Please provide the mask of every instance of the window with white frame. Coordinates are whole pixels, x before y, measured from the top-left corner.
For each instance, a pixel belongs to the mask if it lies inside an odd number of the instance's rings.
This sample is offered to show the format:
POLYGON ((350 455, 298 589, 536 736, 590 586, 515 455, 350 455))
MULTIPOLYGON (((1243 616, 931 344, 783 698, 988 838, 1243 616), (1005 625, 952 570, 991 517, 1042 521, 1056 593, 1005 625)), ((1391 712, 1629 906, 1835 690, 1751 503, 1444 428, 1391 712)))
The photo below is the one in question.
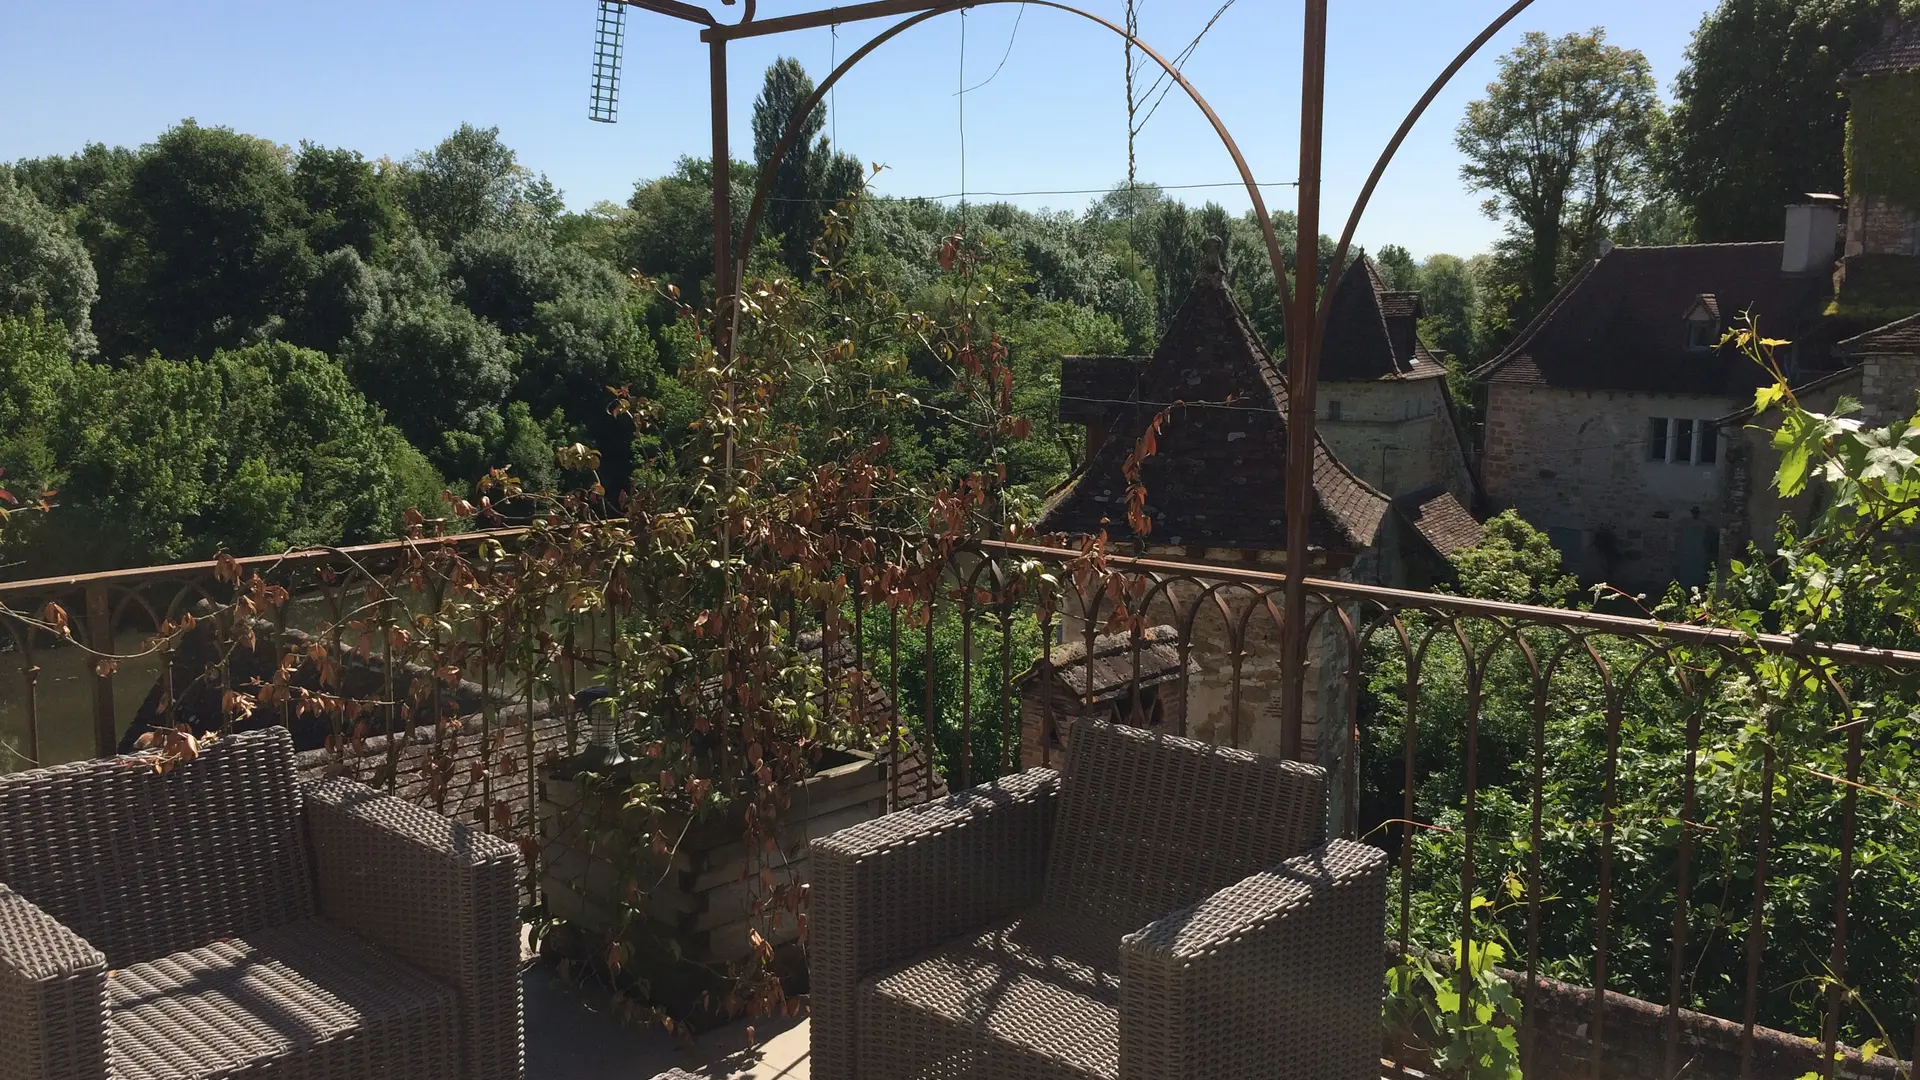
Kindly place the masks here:
POLYGON ((1710 465, 1717 465, 1719 449, 1719 432, 1710 419, 1682 417, 1648 417, 1647 460, 1660 463, 1710 465))

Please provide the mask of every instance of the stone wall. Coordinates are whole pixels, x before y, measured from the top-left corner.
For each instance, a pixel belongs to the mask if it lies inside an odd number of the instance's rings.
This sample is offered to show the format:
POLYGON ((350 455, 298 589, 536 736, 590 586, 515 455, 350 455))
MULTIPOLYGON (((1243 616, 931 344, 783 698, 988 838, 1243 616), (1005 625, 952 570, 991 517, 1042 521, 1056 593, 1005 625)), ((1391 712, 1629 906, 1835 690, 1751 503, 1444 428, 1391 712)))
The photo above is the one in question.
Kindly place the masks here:
POLYGON ((1875 354, 1864 357, 1861 364, 1858 397, 1864 408, 1859 418, 1869 427, 1890 426, 1910 419, 1916 411, 1916 393, 1920 391, 1920 356, 1909 354, 1875 354))
POLYGON ((1683 540, 1699 543, 1703 535, 1717 538, 1727 516, 1723 486, 1725 445, 1715 465, 1673 464, 1648 460, 1648 420, 1655 416, 1713 420, 1751 403, 1727 398, 1556 389, 1495 383, 1490 386, 1481 476, 1489 499, 1498 507, 1515 509, 1535 527, 1547 530, 1568 557, 1569 566, 1586 581, 1606 580, 1634 590, 1661 589, 1680 574, 1683 540))
POLYGON ((1355 474, 1392 497, 1442 483, 1466 506, 1473 506, 1473 487, 1458 432, 1446 397, 1443 377, 1430 379, 1327 383, 1321 389, 1317 428, 1337 457, 1355 474))
POLYGON ((1907 208, 1882 195, 1855 194, 1850 198, 1846 232, 1845 256, 1849 258, 1865 254, 1920 255, 1920 218, 1907 208))
MULTIPOLYGON (((1741 1061, 1742 1024, 1685 1009, 1676 1012, 1678 1035, 1673 1071, 1667 1070, 1670 1026, 1665 1006, 1609 991, 1606 996, 1600 1037, 1601 1080, 1658 1080, 1672 1075, 1690 1080, 1740 1080, 1746 1075, 1763 1080, 1790 1080, 1820 1071, 1822 1048, 1818 1042, 1765 1027, 1755 1027, 1751 1073, 1742 1073, 1741 1061)), ((1527 1080, 1592 1080, 1594 997, 1592 988, 1542 978, 1535 991, 1530 1011, 1531 1047, 1524 1046, 1527 1080)), ((1865 1062, 1856 1050, 1843 1049, 1834 1074, 1837 1080, 1902 1080, 1912 1074, 1898 1060, 1884 1054, 1865 1062)), ((1382 1056, 1419 1069, 1429 1064, 1418 1049, 1420 1041, 1404 1030, 1388 1032, 1382 1056)), ((1496 969, 1519 992, 1524 988, 1524 973, 1496 969)), ((1398 942, 1387 942, 1387 965, 1398 964, 1398 942)), ((1435 963, 1445 971, 1448 959, 1435 956, 1435 963)))

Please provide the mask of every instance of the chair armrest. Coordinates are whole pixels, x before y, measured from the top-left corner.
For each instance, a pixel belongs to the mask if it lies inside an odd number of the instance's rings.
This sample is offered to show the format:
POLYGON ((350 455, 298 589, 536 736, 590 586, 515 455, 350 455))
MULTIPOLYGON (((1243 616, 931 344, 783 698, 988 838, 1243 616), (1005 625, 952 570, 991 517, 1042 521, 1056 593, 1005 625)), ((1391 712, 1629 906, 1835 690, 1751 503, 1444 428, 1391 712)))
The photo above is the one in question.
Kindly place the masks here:
POLYGON ((1339 840, 1236 883, 1192 907, 1159 920, 1121 940, 1121 1080, 1253 1076, 1307 1076, 1357 1080, 1379 1076, 1385 967, 1383 950, 1388 859, 1382 851, 1367 845, 1339 840))
POLYGON ((859 980, 885 967, 1038 902, 1044 878, 1060 779, 1055 770, 1038 768, 949 796, 943 800, 891 814, 812 842, 808 943, 810 977, 812 1068, 818 1080, 845 1080, 853 1076, 856 1043, 855 1000, 859 980))
POLYGON ((524 1074, 519 967, 521 940, 517 895, 519 856, 514 846, 432 812, 342 778, 303 783, 304 815, 313 853, 320 915, 451 986, 459 996, 463 1066, 460 1080, 519 1080, 524 1074))
POLYGON ((7 1075, 31 1080, 108 1079, 107 1051, 106 958, 100 951, 18 893, 0 883, 0 1053, 6 1057, 7 1075))

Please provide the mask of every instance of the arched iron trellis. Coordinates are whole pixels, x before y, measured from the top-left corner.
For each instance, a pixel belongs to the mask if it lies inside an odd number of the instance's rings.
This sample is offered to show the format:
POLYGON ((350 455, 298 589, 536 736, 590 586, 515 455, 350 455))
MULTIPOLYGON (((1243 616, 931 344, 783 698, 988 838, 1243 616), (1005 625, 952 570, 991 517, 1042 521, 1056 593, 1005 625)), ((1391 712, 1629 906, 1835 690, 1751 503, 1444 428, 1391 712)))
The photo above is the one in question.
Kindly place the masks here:
MULTIPOLYGON (((954 0, 945 4, 913 0, 883 0, 760 20, 750 0, 739 23, 723 25, 706 10, 680 0, 622 0, 626 3, 703 25, 701 36, 711 47, 713 131, 712 171, 716 294, 714 337, 724 357, 730 349, 740 283, 737 268, 745 265, 777 164, 791 148, 805 119, 851 68, 895 36, 936 16, 989 4, 1023 0, 954 0), (727 92, 726 43, 733 40, 902 15, 908 17, 875 37, 834 69, 796 113, 762 173, 738 243, 732 237, 730 158, 726 125, 727 92)), ((1179 69, 1127 28, 1059 0, 1023 1, 1081 17, 1109 30, 1159 64, 1201 110, 1234 160, 1260 226, 1279 296, 1288 355, 1289 466, 1287 479, 1288 567, 1304 570, 1307 564, 1316 396, 1320 346, 1331 311, 1331 289, 1316 298, 1328 0, 1306 0, 1302 72, 1302 120, 1295 280, 1289 283, 1279 242, 1262 195, 1230 131, 1179 69)), ((1349 217, 1332 264, 1336 269, 1345 259, 1359 223, 1382 176, 1410 132, 1439 93, 1477 52, 1534 1, 1516 0, 1455 56, 1405 117, 1377 161, 1349 217)), ((1288 752, 1297 752, 1303 724, 1307 638, 1303 573, 1291 573, 1285 588, 1282 703, 1288 752)))

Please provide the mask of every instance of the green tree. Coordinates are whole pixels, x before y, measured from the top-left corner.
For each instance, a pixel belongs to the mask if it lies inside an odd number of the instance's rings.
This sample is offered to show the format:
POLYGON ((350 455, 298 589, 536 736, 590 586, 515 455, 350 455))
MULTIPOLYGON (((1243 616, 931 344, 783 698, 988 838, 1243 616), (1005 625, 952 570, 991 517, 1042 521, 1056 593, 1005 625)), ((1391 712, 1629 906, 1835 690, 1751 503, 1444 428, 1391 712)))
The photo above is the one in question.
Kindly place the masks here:
POLYGON ((353 543, 394 536, 406 505, 432 509, 440 483, 433 471, 351 384, 338 364, 323 354, 281 343, 263 343, 189 362, 155 358, 121 369, 68 360, 64 333, 56 323, 0 317, 0 467, 32 488, 58 486, 58 513, 38 516, 7 541, 34 573, 58 573, 206 557, 221 549, 252 555, 291 545, 353 543))
POLYGON ((16 182, 10 170, 0 168, 0 316, 24 316, 41 311, 58 320, 67 329, 70 345, 77 355, 91 355, 97 346, 91 327, 91 310, 98 297, 97 279, 88 252, 67 223, 16 182))
POLYGON ((311 248, 317 252, 332 252, 343 247, 352 248, 365 262, 382 262, 387 247, 399 229, 404 215, 395 185, 356 151, 323 147, 304 141, 293 163, 292 179, 295 194, 305 209, 303 224, 311 248))
POLYGON ((277 314, 298 301, 312 269, 312 256, 300 226, 304 211, 294 192, 285 151, 269 142, 222 127, 202 127, 190 119, 164 133, 135 163, 118 217, 132 244, 127 274, 111 287, 131 292, 121 298, 131 323, 102 330, 101 339, 117 354, 155 350, 168 357, 201 356, 274 330, 277 314))
POLYGON ((517 154, 500 139, 498 127, 479 128, 465 122, 432 150, 414 156, 403 183, 404 205, 422 232, 448 246, 477 231, 551 222, 559 208, 559 193, 545 180, 520 163, 517 154))
MULTIPOLYGON (((821 132, 825 123, 825 109, 817 106, 803 121, 793 143, 779 163, 769 194, 763 234, 779 238, 781 254, 790 272, 804 276, 810 269, 812 248, 826 213, 861 188, 865 173, 857 160, 836 152, 821 132)), ((752 126, 755 167, 764 172, 780 141, 815 85, 798 60, 784 56, 768 67, 763 87, 753 106, 752 126)))
MULTIPOLYGON (((637 184, 628 206, 633 215, 622 225, 619 242, 622 270, 635 270, 680 289, 682 300, 697 308, 709 302, 713 264, 712 164, 709 160, 682 157, 670 175, 637 184)), ((743 215, 751 193, 752 165, 733 161, 730 174, 734 179, 731 200, 736 241, 744 226, 743 215)))
POLYGON ((347 369, 358 387, 386 411, 410 442, 422 447, 438 467, 453 473, 458 465, 470 468, 473 461, 452 447, 474 437, 487 444, 486 433, 497 428, 501 408, 513 383, 517 356, 497 327, 448 299, 435 297, 382 309, 363 339, 346 352, 347 369))
POLYGON ((1424 315, 1420 327, 1421 336, 1432 346, 1470 366, 1479 358, 1473 340, 1473 322, 1478 300, 1478 280, 1470 264, 1457 256, 1442 253, 1430 256, 1422 262, 1416 275, 1417 286, 1422 295, 1424 315))
POLYGON ((1522 44, 1499 60, 1499 77, 1487 87, 1487 97, 1471 103, 1456 133, 1456 144, 1466 160, 1461 173, 1471 189, 1489 193, 1483 208, 1489 217, 1505 220, 1525 269, 1515 321, 1525 320, 1551 297, 1576 263, 1638 206, 1648 187, 1648 146, 1665 120, 1647 60, 1641 52, 1607 45, 1603 28, 1553 39, 1540 32, 1528 33, 1522 44))
POLYGON ((1810 192, 1843 192, 1846 102, 1839 92, 1839 78, 1858 56, 1880 40, 1884 20, 1900 5, 1890 0, 1724 0, 1700 22, 1673 88, 1675 103, 1661 178, 1693 220, 1695 238, 1704 242, 1778 240, 1783 208, 1810 192))
POLYGON ((1563 607, 1578 591, 1578 581, 1565 570, 1561 555, 1545 534, 1532 526, 1510 509, 1487 521, 1483 541, 1450 557, 1457 577, 1457 590, 1464 595, 1511 603, 1563 607))
POLYGON ((1383 247, 1375 257, 1375 262, 1381 273, 1386 288, 1395 291, 1414 291, 1418 289, 1418 266, 1408 250, 1400 245, 1390 244, 1383 247))

